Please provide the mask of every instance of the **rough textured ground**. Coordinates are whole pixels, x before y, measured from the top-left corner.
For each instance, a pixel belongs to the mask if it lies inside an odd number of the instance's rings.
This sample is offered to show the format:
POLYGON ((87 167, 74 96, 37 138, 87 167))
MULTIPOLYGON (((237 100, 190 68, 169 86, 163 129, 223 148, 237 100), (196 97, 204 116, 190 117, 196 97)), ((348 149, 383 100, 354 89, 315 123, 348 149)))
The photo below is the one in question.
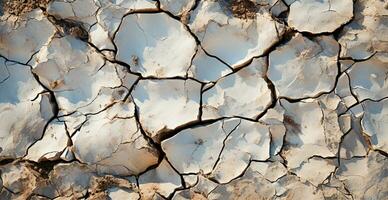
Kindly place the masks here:
POLYGON ((2 12, 0 19, 0 199, 111 199, 115 200, 128 199, 192 199, 196 200, 213 199, 350 199, 383 200, 388 198, 388 4, 385 0, 127 0, 41 0, 1 0, 2 12))

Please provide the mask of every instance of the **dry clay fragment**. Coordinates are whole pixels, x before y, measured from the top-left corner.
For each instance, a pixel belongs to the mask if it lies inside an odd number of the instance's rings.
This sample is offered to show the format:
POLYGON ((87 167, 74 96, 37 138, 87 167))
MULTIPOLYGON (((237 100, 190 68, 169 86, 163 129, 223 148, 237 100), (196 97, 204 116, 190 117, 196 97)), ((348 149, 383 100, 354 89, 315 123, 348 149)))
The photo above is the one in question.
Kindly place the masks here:
POLYGON ((141 133, 134 117, 134 105, 127 102, 117 103, 105 111, 95 115, 88 116, 87 120, 83 125, 78 133, 73 136, 74 150, 76 157, 80 160, 96 167, 99 172, 125 176, 134 174, 136 175, 144 171, 149 167, 156 164, 158 160, 158 152, 146 141, 141 133))
POLYGON ((120 88, 121 85, 132 85, 138 77, 134 75, 125 81, 131 82, 125 84, 117 72, 125 70, 122 67, 104 60, 102 56, 91 47, 82 41, 70 36, 65 37, 53 39, 48 46, 43 48, 37 56, 38 61, 34 67, 33 71, 38 75, 40 80, 46 87, 54 92, 59 107, 60 115, 70 114, 77 111, 83 114, 91 113, 95 113, 103 109, 117 101, 123 99, 127 92, 125 88, 120 88))
POLYGON ((243 176, 239 178, 234 180, 227 184, 219 185, 209 194, 208 199, 214 200, 217 199, 271 199, 276 193, 276 189, 274 185, 264 177, 261 173, 256 170, 262 168, 256 166, 256 163, 252 163, 247 170, 243 176))
POLYGON ((183 177, 186 182, 186 187, 190 185, 190 188, 176 192, 172 199, 175 200, 186 200, 190 199, 207 200, 207 196, 218 184, 210 180, 202 175, 185 175, 187 176, 183 176, 183 177))
POLYGON ((381 57, 376 55, 371 58, 365 61, 360 62, 356 62, 347 72, 349 74, 351 89, 357 97, 358 100, 361 101, 366 99, 379 100, 383 98, 388 97, 388 79, 387 81, 388 75, 388 60, 385 60, 381 57))
MULTIPOLYGON (((260 123, 256 123, 245 120, 241 120, 241 122, 233 129, 231 133, 224 142, 224 148, 219 156, 219 160, 213 171, 211 176, 215 178, 219 183, 227 183, 233 179, 241 175, 248 166, 251 160, 262 161, 269 159, 270 155, 270 138, 269 127, 260 123)), ((231 120, 229 121, 224 121, 224 127, 229 126, 229 123, 234 122, 231 120)))
POLYGON ((355 59, 366 59, 377 52, 387 53, 388 45, 388 35, 387 14, 388 16, 387 2, 379 0, 356 0, 354 7, 355 12, 354 20, 349 24, 344 27, 340 34, 339 42, 342 46, 340 56, 343 57, 349 57, 355 59))
POLYGON ((33 170, 31 165, 27 163, 23 162, 14 162, 0 167, 1 175, 1 179, 2 185, 3 190, 0 194, 0 199, 28 199, 33 193, 35 188, 40 187, 39 183, 43 179, 37 171, 33 170), (8 189, 5 191, 10 191, 7 196, 3 191, 5 190, 4 187, 8 189))
POLYGON ((296 99, 308 97, 313 97, 321 93, 330 91, 333 89, 338 71, 337 66, 337 60, 339 48, 338 44, 332 37, 326 36, 321 36, 317 37, 312 40, 297 33, 289 42, 270 53, 269 58, 268 78, 274 83, 278 96, 296 99))
POLYGON ((352 124, 352 128, 343 138, 341 143, 340 152, 340 158, 347 159, 351 159, 352 157, 359 156, 366 156, 368 152, 368 145, 366 140, 362 132, 361 125, 361 119, 353 119, 352 124))
POLYGON ((336 173, 336 177, 343 182, 348 191, 351 193, 354 199, 385 199, 388 192, 388 178, 387 174, 388 166, 388 162, 386 157, 376 152, 372 151, 367 157, 361 158, 354 158, 347 160, 341 160, 341 164, 338 169, 336 173))
POLYGON ((281 199, 323 199, 323 194, 312 185, 302 181, 297 177, 293 175, 287 175, 287 171, 285 167, 278 162, 270 163, 260 163, 252 162, 251 164, 243 176, 236 179, 227 184, 218 185, 209 195, 207 199, 274 199, 272 198, 281 199))
POLYGON ((283 146, 284 138, 286 131, 286 129, 284 123, 284 112, 285 112, 283 108, 280 104, 278 100, 274 107, 267 110, 266 114, 262 116, 258 121, 268 126, 271 138, 271 140, 270 153, 271 157, 277 155, 281 150, 283 146))
POLYGON ((296 176, 292 175, 286 175, 278 180, 276 183, 276 196, 278 196, 280 200, 299 199, 324 200, 323 192, 311 184, 305 181, 300 180, 300 178, 296 176))
POLYGON ((164 158, 157 168, 148 171, 140 176, 138 181, 139 183, 139 187, 141 194, 142 198, 147 199, 154 199, 157 195, 161 195, 166 198, 170 196, 177 188, 181 187, 181 180, 180 176, 170 165, 164 158))
POLYGON ((51 96, 47 93, 39 94, 44 90, 36 80, 31 72, 30 67, 5 61, 3 58, 0 58, 0 72, 5 75, 0 83, 0 158, 16 158, 24 156, 29 146, 41 138, 43 134, 45 126, 54 115, 53 110, 53 106, 50 101, 51 96))
POLYGON ((342 25, 350 21, 353 15, 353 1, 351 0, 310 0, 299 0, 293 2, 290 6, 290 12, 288 18, 288 24, 299 31, 304 31, 316 34, 326 32, 332 32, 339 28, 342 25))
POLYGON ((55 26, 50 23, 40 10, 36 9, 21 20, 19 20, 15 23, 11 20, 0 20, 0 55, 7 57, 8 59, 23 63, 27 63, 33 55, 34 53, 38 52, 40 48, 48 42, 50 38, 54 35, 55 31, 55 26))
POLYGON ((195 0, 161 0, 159 1, 160 3, 161 9, 166 10, 170 12, 174 15, 181 15, 188 12, 194 5, 195 4, 195 0))
POLYGON ((298 169, 294 170, 293 170, 296 174, 299 177, 304 181, 308 181, 315 186, 319 186, 318 185, 323 183, 323 182, 331 173, 335 171, 336 166, 333 160, 328 160, 320 158, 314 158, 314 157, 303 163, 298 169))
POLYGON ((196 121, 198 120, 201 86, 201 84, 190 79, 186 80, 174 79, 172 80, 140 80, 136 85, 132 95, 139 112, 140 122, 143 128, 150 137, 156 141, 160 141, 164 131, 172 130, 185 124, 196 121))
POLYGON ((196 8, 191 14, 189 24, 190 29, 198 38, 203 48, 212 55, 216 56, 231 66, 238 67, 248 62, 254 57, 259 56, 266 52, 269 48, 277 42, 284 31, 283 25, 273 20, 269 13, 255 13, 254 19, 242 19, 234 17, 230 14, 225 13, 225 9, 220 1, 201 1, 196 8))
POLYGON ((118 187, 116 188, 111 188, 107 190, 108 192, 107 196, 111 199, 113 200, 128 199, 130 200, 135 199, 140 199, 140 195, 138 193, 131 191, 129 191, 118 187))
POLYGON ((90 32, 90 42, 95 45, 98 49, 102 50, 106 50, 107 49, 111 50, 115 49, 115 48, 111 40, 109 35, 109 31, 104 29, 105 28, 98 23, 97 23, 91 27, 90 32))
POLYGON ((100 6, 96 14, 97 23, 91 26, 89 33, 89 41, 101 50, 105 49, 116 50, 115 46, 112 40, 116 31, 120 25, 122 19, 125 14, 132 11, 147 10, 156 10, 156 1, 148 0, 129 0, 123 1, 101 0, 97 0, 96 5, 100 6))
POLYGON ((351 193, 349 193, 343 183, 336 177, 334 173, 327 178, 327 180, 324 184, 320 185, 320 187, 322 190, 325 199, 334 199, 349 200, 353 199, 351 195, 351 193))
POLYGON ((264 74, 266 69, 265 58, 256 59, 248 66, 235 73, 229 75, 218 80, 214 87, 211 88, 203 93, 203 112, 202 119, 215 119, 223 117, 234 117, 236 116, 254 119, 264 111, 272 102, 271 93, 266 81, 264 79, 264 74))
MULTIPOLYGON (((277 17, 282 13, 288 10, 288 8, 286 5, 283 1, 273 0, 248 0, 254 2, 259 9, 263 9, 263 8, 269 11, 272 15, 277 17)), ((247 0, 239 0, 241 1, 240 2, 245 2, 243 1, 247 2, 247 0)), ((235 2, 239 2, 239 1, 233 1, 235 2)), ((247 9, 249 9, 248 7, 247 9)))
POLYGON ((42 182, 40 186, 35 189, 34 193, 45 196, 45 197, 54 198, 60 196, 65 197, 71 196, 76 198, 80 198, 84 196, 90 186, 92 177, 95 175, 94 171, 87 165, 81 164, 77 162, 73 162, 71 163, 67 163, 65 164, 61 163, 54 166, 53 170, 49 173, 48 177, 48 181, 42 182))
POLYGON ((162 142, 162 148, 172 165, 181 173, 198 173, 209 174, 221 183, 226 183, 241 174, 249 164, 250 160, 265 160, 269 158, 270 148, 270 141, 269 128, 263 124, 237 119, 229 119, 231 120, 219 121, 209 125, 183 130, 173 137, 162 142))
MULTIPOLYGON (((224 140, 229 133, 224 128, 224 122, 219 121, 209 125, 186 129, 180 132, 174 136, 166 140, 162 141, 162 148, 168 159, 177 171, 181 173, 197 173, 201 171, 205 174, 209 174, 212 170, 213 166, 215 163, 222 148, 224 140)), ((236 126, 238 122, 234 124, 236 126)))
POLYGON ((86 165, 75 162, 65 164, 61 163, 55 165, 49 174, 42 174, 48 172, 44 169, 37 166, 39 165, 33 165, 27 162, 14 162, 0 167, 1 173, 1 178, 2 186, 6 187, 0 194, 1 199, 34 199, 34 195, 47 197, 41 199, 59 199, 80 198, 84 197, 87 193, 91 193, 92 198, 94 194, 102 190, 107 192, 109 194, 107 195, 118 196, 113 194, 118 187, 131 194, 132 197, 137 195, 136 190, 136 186, 133 180, 116 178, 109 176, 97 176, 92 169, 86 165), (10 191, 8 193, 4 191, 10 191))
POLYGON ((117 59, 130 65, 132 71, 140 73, 144 76, 163 77, 177 77, 175 76, 185 77, 190 66, 192 57, 194 56, 196 49, 196 43, 194 39, 181 23, 164 13, 144 14, 133 14, 129 15, 124 18, 115 38, 115 42, 118 48, 117 59))
POLYGON ((37 162, 43 159, 53 160, 58 158, 65 149, 68 143, 69 138, 66 132, 66 128, 64 122, 55 121, 51 121, 48 125, 42 139, 37 142, 32 146, 28 150, 28 155, 24 158, 37 162))
POLYGON ((118 0, 96 0, 100 6, 104 7, 113 6, 116 8, 114 9, 119 9, 124 8, 127 12, 137 10, 141 10, 156 9, 156 4, 157 2, 153 0, 124 0, 126 1, 121 0, 117 1, 118 0))
POLYGON ((325 142, 330 151, 337 154, 342 139, 341 138, 346 131, 343 131, 347 125, 350 127, 350 119, 345 119, 340 117, 339 114, 342 114, 343 107, 343 103, 339 97, 333 93, 328 94, 324 94, 318 98, 318 104, 322 112, 322 121, 321 123, 324 130, 325 142))
POLYGON ((362 127, 364 132, 370 136, 370 140, 373 148, 381 150, 387 153, 388 151, 388 99, 384 99, 384 100, 377 102, 372 101, 368 100, 363 102, 362 105, 365 113, 362 119, 362 127))
MULTIPOLYGON (((150 9, 156 9, 156 3, 151 0, 131 0, 123 1, 101 0, 94 1, 92 0, 83 0, 65 1, 65 2, 56 0, 50 3, 47 9, 48 13, 59 19, 65 19, 72 22, 82 22, 80 23, 89 33, 89 41, 101 50, 104 49, 116 49, 111 39, 120 24, 122 17, 128 12, 133 10, 150 9)), ((73 30, 66 30, 73 34, 78 35, 75 29, 73 30)))
POLYGON ((285 165, 280 162, 275 160, 276 161, 268 162, 252 162, 250 166, 251 169, 253 169, 262 175, 263 177, 271 182, 276 182, 280 178, 287 174, 287 170, 285 166, 285 165))
POLYGON ((66 1, 62 1, 54 0, 49 4, 47 8, 47 12, 51 15, 54 16, 59 19, 66 19, 74 21, 81 22, 85 25, 87 25, 86 29, 89 29, 91 25, 95 23, 96 21, 96 17, 95 15, 99 7, 96 4, 94 0, 80 0, 66 1))
POLYGON ((327 138, 326 138, 324 126, 321 121, 324 116, 322 111, 317 101, 307 102, 290 103, 285 100, 280 100, 281 104, 285 110, 285 115, 284 120, 287 131, 285 138, 285 146, 282 152, 282 154, 287 161, 287 166, 292 169, 297 168, 307 159, 315 155, 326 157, 334 156, 337 151, 330 148, 326 142, 327 138))
POLYGON ((335 94, 339 96, 341 99, 341 100, 345 105, 348 108, 353 105, 357 103, 357 99, 353 96, 352 92, 353 92, 350 85, 350 79, 347 73, 341 73, 343 74, 339 76, 336 88, 335 89, 335 94))
POLYGON ((89 199, 106 199, 107 196, 115 196, 114 194, 117 190, 119 188, 126 192, 131 196, 138 196, 135 181, 132 177, 120 178, 108 175, 103 176, 99 176, 89 165, 81 164, 77 162, 65 163, 67 164, 62 163, 55 165, 48 175, 48 179, 39 183, 39 187, 35 188, 34 193, 52 199, 64 199, 75 198, 79 199, 83 198, 86 194, 90 195, 89 199), (99 196, 104 198, 96 198, 99 196))
POLYGON ((188 72, 188 76, 202 82, 213 82, 224 76, 233 72, 229 67, 220 61, 215 58, 208 56, 201 47, 199 47, 192 61, 191 67, 190 68, 188 72))

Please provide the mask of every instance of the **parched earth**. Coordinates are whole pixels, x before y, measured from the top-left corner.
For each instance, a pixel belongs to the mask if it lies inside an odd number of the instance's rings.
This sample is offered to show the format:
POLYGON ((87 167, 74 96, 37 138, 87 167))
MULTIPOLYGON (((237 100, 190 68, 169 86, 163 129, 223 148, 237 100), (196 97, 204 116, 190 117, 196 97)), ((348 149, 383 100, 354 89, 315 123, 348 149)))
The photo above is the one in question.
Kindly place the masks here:
POLYGON ((118 0, 2 0, 1 4, 0 33, 0 199, 58 200, 71 199, 171 199, 175 200, 236 199, 242 200, 275 199, 349 199, 388 200, 388 2, 384 0, 118 0))

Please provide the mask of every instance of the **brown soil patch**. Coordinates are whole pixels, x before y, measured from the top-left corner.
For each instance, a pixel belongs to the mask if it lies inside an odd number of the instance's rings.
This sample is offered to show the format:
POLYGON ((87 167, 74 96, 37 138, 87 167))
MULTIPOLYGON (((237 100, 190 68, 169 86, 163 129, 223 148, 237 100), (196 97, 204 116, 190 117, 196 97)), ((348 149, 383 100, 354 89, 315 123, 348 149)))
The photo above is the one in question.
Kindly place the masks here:
POLYGON ((248 19, 254 19, 256 15, 257 9, 256 4, 249 0, 231 0, 230 5, 230 9, 233 15, 234 16, 239 18, 248 19))
POLYGON ((51 0, 2 0, 1 4, 3 12, 19 16, 29 12, 34 9, 37 8, 46 8, 48 4, 51 0))
POLYGON ((88 41, 88 33, 80 22, 75 21, 67 19, 56 19, 56 18, 52 16, 48 16, 48 18, 52 23, 56 25, 62 35, 70 35, 74 37, 78 38, 84 41, 88 41))
POLYGON ((297 123, 292 119, 293 118, 287 115, 285 115, 284 118, 284 123, 288 128, 292 129, 294 133, 301 133, 301 129, 300 124, 297 123))
POLYGON ((112 177, 108 176, 105 177, 101 178, 100 178, 96 180, 97 182, 97 186, 96 190, 97 192, 104 191, 111 187, 118 185, 117 181, 112 177))

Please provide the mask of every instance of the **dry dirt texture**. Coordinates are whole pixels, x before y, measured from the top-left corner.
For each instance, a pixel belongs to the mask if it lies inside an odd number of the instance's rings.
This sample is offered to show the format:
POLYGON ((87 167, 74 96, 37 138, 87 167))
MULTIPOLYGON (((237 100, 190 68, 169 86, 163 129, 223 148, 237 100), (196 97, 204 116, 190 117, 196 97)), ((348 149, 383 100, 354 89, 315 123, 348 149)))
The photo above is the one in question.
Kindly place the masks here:
POLYGON ((51 0, 2 0, 1 4, 2 8, 2 11, 7 13, 19 16, 27 13, 37 8, 46 8, 48 4, 51 0))
POLYGON ((124 0, 0 0, 0 199, 41 200, 89 199, 136 200, 166 199, 181 200, 231 199, 238 200, 276 199, 293 200, 349 199, 388 200, 388 0, 124 0))

